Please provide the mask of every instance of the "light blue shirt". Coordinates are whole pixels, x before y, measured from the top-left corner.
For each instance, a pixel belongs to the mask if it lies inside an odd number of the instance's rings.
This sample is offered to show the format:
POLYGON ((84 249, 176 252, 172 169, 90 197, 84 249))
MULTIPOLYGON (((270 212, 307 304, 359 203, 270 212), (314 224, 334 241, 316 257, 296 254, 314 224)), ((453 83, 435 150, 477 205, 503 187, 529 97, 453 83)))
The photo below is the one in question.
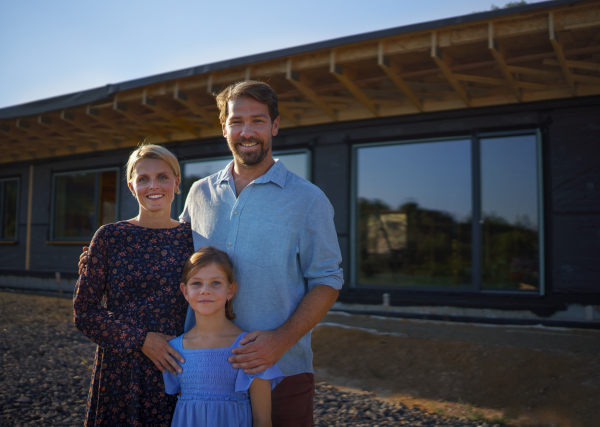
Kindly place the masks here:
MULTIPOLYGON (((227 252, 233 263, 239 289, 233 301, 236 324, 245 331, 276 329, 284 323, 296 310, 304 296, 316 285, 327 285, 339 290, 343 284, 340 249, 333 221, 333 208, 323 192, 316 186, 288 170, 281 162, 277 161, 266 173, 252 182, 236 197, 235 186, 231 170, 233 162, 216 174, 195 182, 190 190, 181 219, 191 223, 195 249, 210 245, 227 252)), ((286 376, 313 371, 310 331, 284 354, 278 364, 286 376)), ((189 330, 195 323, 194 312, 188 309, 185 330, 189 330)))

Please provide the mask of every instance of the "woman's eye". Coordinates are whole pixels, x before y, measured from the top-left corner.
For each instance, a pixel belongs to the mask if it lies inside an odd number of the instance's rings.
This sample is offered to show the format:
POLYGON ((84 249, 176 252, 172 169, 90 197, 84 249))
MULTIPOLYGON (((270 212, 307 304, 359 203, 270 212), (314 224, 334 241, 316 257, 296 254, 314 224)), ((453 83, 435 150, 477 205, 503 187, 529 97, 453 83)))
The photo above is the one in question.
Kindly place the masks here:
POLYGON ((147 180, 148 179, 144 177, 140 177, 138 180, 138 182, 146 182, 147 180))

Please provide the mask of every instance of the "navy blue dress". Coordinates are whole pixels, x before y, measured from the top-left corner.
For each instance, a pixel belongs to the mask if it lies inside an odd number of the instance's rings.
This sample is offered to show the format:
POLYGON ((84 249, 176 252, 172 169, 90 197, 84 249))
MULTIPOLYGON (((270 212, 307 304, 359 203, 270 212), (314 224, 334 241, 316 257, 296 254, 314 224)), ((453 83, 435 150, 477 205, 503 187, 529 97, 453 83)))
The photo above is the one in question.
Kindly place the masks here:
POLYGON ((157 332, 177 336, 183 333, 187 304, 179 288, 185 261, 194 251, 190 224, 184 223, 171 229, 148 229, 123 221, 101 227, 96 233, 90 245, 87 264, 77 283, 74 294, 74 320, 77 328, 98 345, 95 358, 91 385, 88 396, 85 426, 169 426, 175 408, 176 398, 165 393, 162 374, 141 351, 147 332, 157 332))

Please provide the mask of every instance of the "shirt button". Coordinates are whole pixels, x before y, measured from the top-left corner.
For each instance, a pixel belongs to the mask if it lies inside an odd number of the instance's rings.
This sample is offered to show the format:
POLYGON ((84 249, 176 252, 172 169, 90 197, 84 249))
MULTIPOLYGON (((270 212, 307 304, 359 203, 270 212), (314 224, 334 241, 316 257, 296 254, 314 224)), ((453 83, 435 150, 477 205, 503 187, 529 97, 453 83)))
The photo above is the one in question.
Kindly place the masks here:
POLYGON ((238 212, 236 211, 234 211, 234 215, 238 215, 238 212))
POLYGON ((232 242, 228 242, 228 246, 232 246, 232 242))

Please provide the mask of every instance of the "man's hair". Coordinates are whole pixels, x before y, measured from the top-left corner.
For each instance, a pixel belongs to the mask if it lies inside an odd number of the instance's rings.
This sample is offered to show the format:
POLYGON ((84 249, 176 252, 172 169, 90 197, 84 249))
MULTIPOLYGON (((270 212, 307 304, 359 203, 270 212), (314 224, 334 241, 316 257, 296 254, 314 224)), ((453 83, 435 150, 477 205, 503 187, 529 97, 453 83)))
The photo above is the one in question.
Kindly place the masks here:
POLYGON ((221 91, 216 97, 217 104, 220 111, 219 119, 224 124, 229 114, 228 107, 228 102, 235 100, 241 97, 250 97, 261 103, 267 105, 272 123, 279 116, 278 105, 278 99, 274 90, 267 84, 263 82, 252 80, 247 80, 232 84, 221 91))
MULTIPOLYGON (((227 253, 212 246, 207 246, 199 249, 190 256, 185 264, 181 280, 183 284, 187 286, 188 280, 199 270, 210 265, 214 264, 220 268, 225 274, 227 279, 232 286, 236 286, 236 281, 232 263, 227 253)), ((232 320, 237 316, 233 313, 232 300, 226 301, 225 312, 227 319, 232 320)))
MULTIPOLYGON (((129 182, 133 180, 135 172, 135 167, 138 162, 143 159, 157 159, 165 161, 169 166, 176 178, 181 176, 179 164, 175 155, 165 148, 161 146, 152 144, 143 144, 130 154, 126 167, 126 171, 127 181, 129 182)), ((175 193, 180 193, 178 188, 175 193)))

